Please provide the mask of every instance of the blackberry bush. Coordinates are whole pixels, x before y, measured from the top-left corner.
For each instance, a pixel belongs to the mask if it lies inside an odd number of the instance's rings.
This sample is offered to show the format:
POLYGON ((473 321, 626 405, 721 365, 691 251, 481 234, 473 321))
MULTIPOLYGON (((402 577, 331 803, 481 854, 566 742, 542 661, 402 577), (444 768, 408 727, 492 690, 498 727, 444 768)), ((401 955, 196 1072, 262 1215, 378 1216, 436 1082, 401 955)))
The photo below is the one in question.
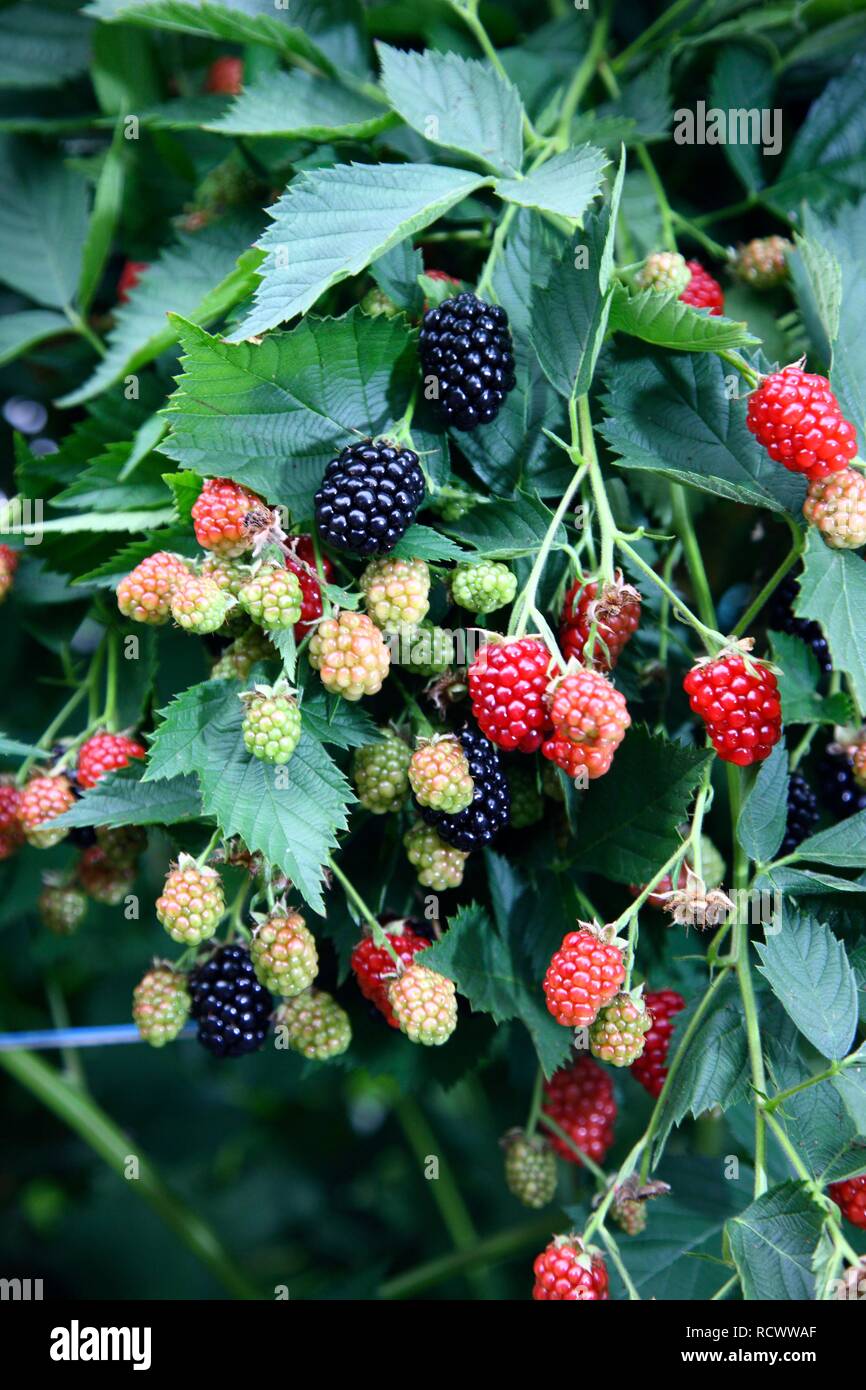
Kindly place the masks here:
MULTIPOLYGON (((712 1301, 735 1327, 742 1302, 828 1301, 849 1291, 863 1255, 862 977, 866 955, 866 341, 862 320, 866 233, 863 17, 855 5, 666 0, 630 5, 488 0, 196 0, 50 0, 48 7, 10 1, 0 9, 0 617, 0 929, 4 946, 0 1059, 11 1136, 0 1218, 11 1239, 2 1275, 45 1277, 45 1298, 273 1299, 439 1299, 620 1302, 627 1335, 639 1302, 712 1301)), ((194 1343, 203 1377, 225 1342, 205 1327, 194 1343)), ((670 1336, 651 1355, 677 1361, 684 1339, 670 1336)), ((611 1342, 602 1373, 632 1367, 611 1342)))

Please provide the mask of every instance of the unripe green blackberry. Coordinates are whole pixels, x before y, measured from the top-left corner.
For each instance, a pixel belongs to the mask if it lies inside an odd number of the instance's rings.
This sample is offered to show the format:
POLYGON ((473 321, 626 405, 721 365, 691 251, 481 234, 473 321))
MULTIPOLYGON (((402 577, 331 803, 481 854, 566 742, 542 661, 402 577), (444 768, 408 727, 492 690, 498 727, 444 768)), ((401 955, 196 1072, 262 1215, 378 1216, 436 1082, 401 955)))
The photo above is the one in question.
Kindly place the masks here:
POLYGON ((383 742, 358 748, 355 752, 353 762, 353 777, 360 804, 376 815, 399 811, 404 803, 409 790, 408 768, 412 754, 409 747, 392 729, 381 730, 384 736, 383 742))
POLYGON ((226 594, 213 579, 191 574, 179 578, 173 590, 170 603, 172 616, 177 624, 185 630, 198 634, 204 634, 216 631, 224 622, 230 602, 226 594))
POLYGON ((268 630, 278 631, 293 628, 300 618, 303 599, 300 583, 294 572, 284 566, 263 565, 256 572, 241 588, 238 595, 240 604, 256 623, 268 630))
POLYGON ((403 627, 388 636, 393 661, 418 677, 429 678, 440 674, 455 662, 455 645, 452 633, 425 620, 414 627, 403 627))
POLYGON ((363 312, 371 317, 383 316, 387 318, 397 317, 401 312, 400 308, 386 293, 377 286, 372 288, 365 294, 360 303, 360 307, 363 312))
POLYGON ((467 853, 453 848, 442 841, 434 828, 420 822, 404 834, 403 841, 410 863, 416 867, 418 880, 421 885, 439 891, 459 887, 462 882, 467 853))
POLYGON ((739 249, 734 264, 735 271, 739 279, 758 290, 771 289, 783 283, 788 277, 787 255, 794 251, 794 245, 785 238, 777 235, 754 239, 739 249))
POLYGON ((504 563, 485 561, 479 564, 462 564, 457 566, 451 577, 451 591, 454 603, 476 614, 492 612, 512 602, 516 594, 517 578, 504 563))
POLYGON ((312 988, 293 998, 285 1001, 279 1006, 275 1018, 277 1029, 285 1028, 288 1046, 309 1060, 327 1060, 346 1051, 351 1041, 351 1027, 348 1015, 330 994, 312 988))
POLYGON ((418 804, 450 814, 455 814, 469 806, 474 797, 474 785, 465 751, 459 740, 450 734, 421 741, 411 757, 409 768, 409 781, 418 804))
POLYGON ((53 933, 60 936, 73 935, 86 915, 87 909, 87 898, 77 887, 63 885, 46 879, 45 884, 37 900, 38 913, 43 924, 53 933))
POLYGON ((535 771, 519 766, 507 768, 506 774, 511 800, 510 824, 513 829, 522 829, 538 822, 543 817, 544 805, 542 795, 538 788, 535 771))
POLYGON ((420 964, 413 964, 396 975, 387 988, 388 1003, 401 1030, 411 1041, 427 1046, 439 1046, 445 1043, 454 1031, 457 1023, 456 987, 453 981, 420 964))
POLYGON ((260 760, 272 764, 285 764, 292 758, 301 736, 301 713, 296 699, 286 680, 280 680, 273 686, 255 685, 252 690, 241 692, 240 697, 245 710, 242 728, 243 739, 247 751, 260 760))
POLYGON ((311 986, 318 972, 319 964, 315 939, 298 912, 288 911, 283 904, 275 908, 271 915, 257 927, 250 946, 251 956, 257 977, 270 992, 288 998, 296 997, 311 986))
POLYGON ((200 563, 199 574, 214 581, 221 590, 233 598, 237 599, 241 588, 250 578, 250 567, 236 558, 228 558, 214 552, 207 552, 200 563))
POLYGON ((610 1213, 616 1225, 620 1227, 625 1233, 631 1236, 639 1234, 647 1227, 647 1203, 637 1199, 628 1199, 620 1202, 614 1202, 610 1209, 610 1213))
POLYGON ((620 992, 609 1004, 602 1006, 589 1029, 589 1048, 593 1056, 616 1067, 631 1066, 643 1053, 646 1034, 652 1026, 652 1019, 646 1008, 641 989, 633 993, 620 992))
POLYGON ((334 617, 323 619, 318 625, 311 639, 308 654, 309 664, 319 672, 322 683, 327 690, 352 701, 378 693, 388 673, 390 662, 390 653, 379 630, 366 615, 346 610, 334 617))
POLYGON ((263 631, 257 627, 251 627, 248 631, 241 634, 222 653, 212 668, 211 679, 232 679, 243 682, 247 679, 253 666, 259 662, 280 660, 278 653, 263 631))
POLYGON ((474 493, 451 487, 444 498, 437 494, 433 499, 432 505, 444 521, 456 522, 469 513, 478 504, 478 498, 474 493))
POLYGON ((225 905, 222 884, 219 874, 212 868, 200 866, 190 855, 180 854, 176 865, 172 866, 166 878, 162 894, 155 905, 157 918, 174 941, 186 945, 198 944, 212 936, 223 914, 225 905))
POLYGON ((132 1016, 143 1039, 152 1046, 158 1048, 175 1039, 183 1028, 189 1016, 191 1003, 186 977, 166 965, 156 964, 145 975, 135 988, 133 994, 132 1016))
POLYGON ((372 560, 360 576, 360 586, 364 595, 366 612, 375 624, 383 630, 392 631, 404 625, 415 626, 424 619, 429 608, 430 574, 427 564, 421 560, 409 560, 388 556, 372 560))
POLYGON ((505 1176, 508 1189, 524 1205, 533 1209, 539 1209, 547 1205, 554 1197, 557 1183, 555 1154, 540 1134, 529 1138, 520 1128, 507 1132, 501 1141, 505 1151, 505 1176))
POLYGON ((672 292, 679 295, 689 283, 691 276, 686 260, 681 254, 674 252, 658 252, 649 255, 635 277, 635 283, 639 289, 651 288, 659 292, 672 292))
POLYGON ((115 866, 124 867, 134 864, 147 847, 147 834, 142 826, 124 826, 120 827, 96 827, 96 841, 107 862, 115 866))

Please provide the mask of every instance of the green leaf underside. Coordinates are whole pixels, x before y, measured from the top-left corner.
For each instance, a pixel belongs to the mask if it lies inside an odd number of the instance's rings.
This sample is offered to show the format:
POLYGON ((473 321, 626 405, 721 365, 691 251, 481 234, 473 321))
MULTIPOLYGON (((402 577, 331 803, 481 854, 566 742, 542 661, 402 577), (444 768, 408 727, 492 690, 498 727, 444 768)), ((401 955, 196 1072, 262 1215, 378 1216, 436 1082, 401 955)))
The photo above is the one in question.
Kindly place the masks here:
POLYGON ((591 145, 585 145, 554 156, 537 170, 522 178, 496 180, 495 189, 499 196, 521 206, 562 215, 578 222, 600 190, 603 172, 609 163, 604 152, 591 145))
POLYGON ((203 119, 204 128, 223 135, 316 139, 367 139, 396 122, 396 118, 381 104, 343 87, 337 82, 297 69, 289 73, 278 71, 263 74, 241 92, 228 109, 216 119, 203 119))
POLYGON ((57 825, 71 828, 84 826, 169 825, 199 818, 202 814, 201 796, 194 777, 178 775, 154 784, 143 782, 140 764, 130 768, 104 775, 93 789, 86 792, 69 811, 54 821, 57 825))
POLYGON ((761 341, 748 331, 747 325, 684 304, 674 295, 660 294, 651 288, 632 295, 620 284, 614 291, 609 323, 610 330, 622 332, 652 344, 670 349, 693 352, 756 346, 761 341))
MULTIPOLYGON (((657 1162, 671 1130, 690 1114, 695 1117, 714 1106, 725 1110, 749 1094, 749 1067, 747 1041, 741 1005, 728 990, 703 1021, 692 1038, 662 1103, 654 1153, 657 1162)), ((676 1033, 685 1021, 684 1015, 676 1033)), ((672 1046, 676 1049, 676 1034, 672 1046)))
POLYGON ((866 568, 860 555, 850 551, 834 551, 824 543, 816 529, 809 527, 799 593, 794 605, 795 615, 819 622, 827 639, 835 668, 849 674, 859 706, 866 707, 866 568))
POLYGON ((737 835, 741 845, 750 858, 758 862, 769 862, 781 844, 786 829, 788 788, 787 751, 781 742, 773 750, 770 756, 763 762, 744 802, 737 826, 737 835))
POLYGON ((729 1222, 727 1228, 732 1255, 742 1284, 744 1297, 749 1301, 810 1300, 814 1297, 814 1278, 812 1263, 823 1225, 823 1212, 815 1205, 803 1183, 789 1181, 772 1188, 729 1222))
POLYGON ((774 993, 801 1032, 822 1055, 832 1060, 840 1060, 849 1050, 858 1021, 856 982, 842 945, 826 925, 790 909, 785 913, 779 930, 768 934, 764 943, 755 943, 762 964, 757 968, 767 978, 774 993))

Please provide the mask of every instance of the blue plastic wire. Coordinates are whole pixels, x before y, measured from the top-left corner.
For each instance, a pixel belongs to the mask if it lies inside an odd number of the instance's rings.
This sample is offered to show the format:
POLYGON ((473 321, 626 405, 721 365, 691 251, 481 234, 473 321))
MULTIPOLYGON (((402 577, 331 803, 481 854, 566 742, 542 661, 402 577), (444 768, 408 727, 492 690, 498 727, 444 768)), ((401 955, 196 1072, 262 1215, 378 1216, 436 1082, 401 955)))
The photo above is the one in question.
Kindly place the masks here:
MULTIPOLYGON (((0 1052, 23 1050, 70 1049, 140 1043, 144 1042, 135 1023, 92 1027, 73 1027, 62 1029, 45 1029, 0 1034, 0 1052)), ((186 1039, 196 1037, 195 1027, 191 1025, 183 1029, 179 1037, 186 1039)))

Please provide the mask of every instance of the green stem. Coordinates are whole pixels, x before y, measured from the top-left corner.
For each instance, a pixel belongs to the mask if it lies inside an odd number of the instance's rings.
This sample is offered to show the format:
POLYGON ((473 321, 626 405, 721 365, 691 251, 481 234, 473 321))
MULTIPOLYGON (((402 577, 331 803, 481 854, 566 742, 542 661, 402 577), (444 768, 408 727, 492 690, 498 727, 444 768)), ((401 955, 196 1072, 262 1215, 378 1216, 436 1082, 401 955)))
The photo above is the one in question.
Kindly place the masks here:
POLYGON ((379 1290, 379 1297, 387 1300, 413 1297, 427 1289, 474 1268, 506 1259, 541 1241, 550 1239, 550 1216, 544 1213, 533 1221, 480 1240, 473 1246, 438 1257, 384 1283, 379 1290))
MULTIPOLYGON (((587 465, 594 504, 601 532, 601 550, 599 571, 602 582, 612 582, 614 574, 614 546, 619 535, 605 489, 595 444, 588 396, 584 395, 576 403, 581 455, 587 465)), ((571 424, 574 432, 574 409, 571 401, 569 405, 571 424)))
POLYGON ((557 533, 580 486, 585 470, 580 466, 581 458, 573 444, 568 450, 569 456, 575 465, 575 472, 550 522, 534 562, 526 584, 513 608, 510 628, 511 634, 520 637, 525 633, 529 619, 534 610, 538 585, 557 533))
POLYGON ((781 582, 798 561, 804 549, 805 535, 794 523, 795 538, 794 543, 785 558, 738 621, 733 630, 732 636, 737 637, 746 632, 755 618, 761 611, 769 598, 781 582))
POLYGON ((258 1296, 255 1288, 234 1265, 210 1228, 188 1207, 167 1188, 157 1170, 140 1151, 136 1142, 121 1130, 92 1100, 30 1051, 0 1053, 0 1065, 93 1149, 120 1178, 126 1178, 130 1158, 135 1157, 138 1167, 138 1178, 128 1181, 128 1187, 147 1200, 160 1218, 179 1238, 233 1297, 250 1300, 258 1296))
POLYGON ((775 1095, 764 1103, 764 1112, 768 1115, 772 1113, 788 1099, 796 1094, 837 1076, 844 1067, 844 1063, 833 1063, 830 1068, 803 1081, 775 1095))
POLYGON ((196 858, 196 862, 199 867, 205 866, 209 857, 222 838, 222 832, 221 827, 217 826, 206 846, 196 858))
POLYGON ((606 40, 611 8, 609 3, 604 6, 602 14, 597 18, 592 31, 589 45, 580 63, 574 73, 564 97, 553 139, 563 151, 569 144, 571 123, 586 89, 596 72, 606 40))
POLYGON ((540 1125, 555 1135, 573 1154, 577 1159, 596 1179, 601 1186, 606 1186, 608 1182, 607 1174, 591 1157, 582 1150, 562 1127, 546 1113, 542 1113, 539 1117, 540 1125))
POLYGON ((716 259, 727 262, 728 258, 728 252, 726 248, 707 235, 691 221, 672 209, 671 214, 674 224, 681 229, 683 233, 695 240, 711 255, 716 259))
POLYGON ((341 885, 347 897, 354 905, 356 909, 369 926, 375 943, 387 950, 396 966, 401 967, 400 960, 388 936, 361 896, 335 862, 333 856, 329 856, 329 867, 334 876, 341 885))
MULTIPOLYGON (((620 52, 618 56, 613 60, 612 65, 618 72, 624 69, 639 52, 648 44, 652 43, 659 34, 682 12, 691 7, 693 0, 673 0, 672 4, 641 32, 633 42, 620 52)), ((670 41, 669 34, 666 42, 670 41)))
POLYGON ((63 309, 71 325, 78 334, 83 337, 100 357, 104 357, 106 353, 106 347, 87 322, 82 315, 67 305, 63 309))
POLYGON ((755 389, 760 379, 760 374, 746 362, 740 353, 734 350, 721 350, 717 354, 722 360, 733 366, 738 373, 743 376, 751 390, 755 389))
POLYGON ((739 1284, 739 1278, 738 1274, 734 1274, 720 1287, 714 1295, 712 1295, 710 1301, 721 1301, 725 1299, 726 1295, 734 1289, 739 1284))
MULTIPOLYGON (((699 227, 710 225, 715 223, 732 219, 754 208, 759 201, 757 194, 751 194, 738 202, 702 215, 694 219, 694 224, 699 227)), ((777 213, 785 222, 790 220, 777 213)))
POLYGON ((90 682, 88 678, 74 691, 60 711, 43 733, 35 746, 36 751, 28 755, 19 769, 16 780, 18 785, 23 785, 33 764, 37 759, 40 752, 48 750, 51 746, 56 736, 63 727, 69 717, 89 692, 90 682))
POLYGON ((691 581, 695 591, 699 614, 704 624, 711 629, 716 629, 716 618, 714 605, 700 549, 691 517, 688 499, 684 489, 680 484, 671 483, 671 493, 674 522, 682 542, 691 581))
MULTIPOLYGON (((461 4, 451 6, 470 30, 493 68, 510 85, 510 79, 492 42, 477 12, 477 0, 468 7, 461 4)), ((535 143, 539 138, 528 116, 524 113, 523 122, 524 136, 529 144, 535 143)))
POLYGON ((102 721, 108 732, 116 732, 118 716, 118 684, 120 645, 120 633, 111 630, 106 636, 107 658, 105 707, 102 721))
MULTIPOLYGON (((46 994, 53 1026, 59 1031, 66 1031, 70 1025, 70 1018, 63 993, 53 973, 46 975, 46 994)), ((86 1080, 79 1052, 76 1048, 64 1047, 61 1051, 65 1078, 80 1090, 86 1090, 86 1080)))
POLYGON ((657 573, 623 537, 617 536, 617 546, 628 556, 635 567, 641 570, 669 600, 674 614, 691 627, 700 635, 708 651, 713 653, 725 645, 725 637, 713 627, 708 627, 692 613, 684 602, 657 573))
POLYGON ((640 1296, 621 1257, 617 1243, 607 1229, 603 1225, 599 1233, 626 1288, 630 1301, 641 1301, 640 1296))
POLYGON ((525 1133, 528 1139, 532 1137, 538 1125, 543 1097, 543 1090, 544 1076, 543 1069, 539 1065, 536 1075, 530 1104, 530 1108, 525 1127, 525 1133))

